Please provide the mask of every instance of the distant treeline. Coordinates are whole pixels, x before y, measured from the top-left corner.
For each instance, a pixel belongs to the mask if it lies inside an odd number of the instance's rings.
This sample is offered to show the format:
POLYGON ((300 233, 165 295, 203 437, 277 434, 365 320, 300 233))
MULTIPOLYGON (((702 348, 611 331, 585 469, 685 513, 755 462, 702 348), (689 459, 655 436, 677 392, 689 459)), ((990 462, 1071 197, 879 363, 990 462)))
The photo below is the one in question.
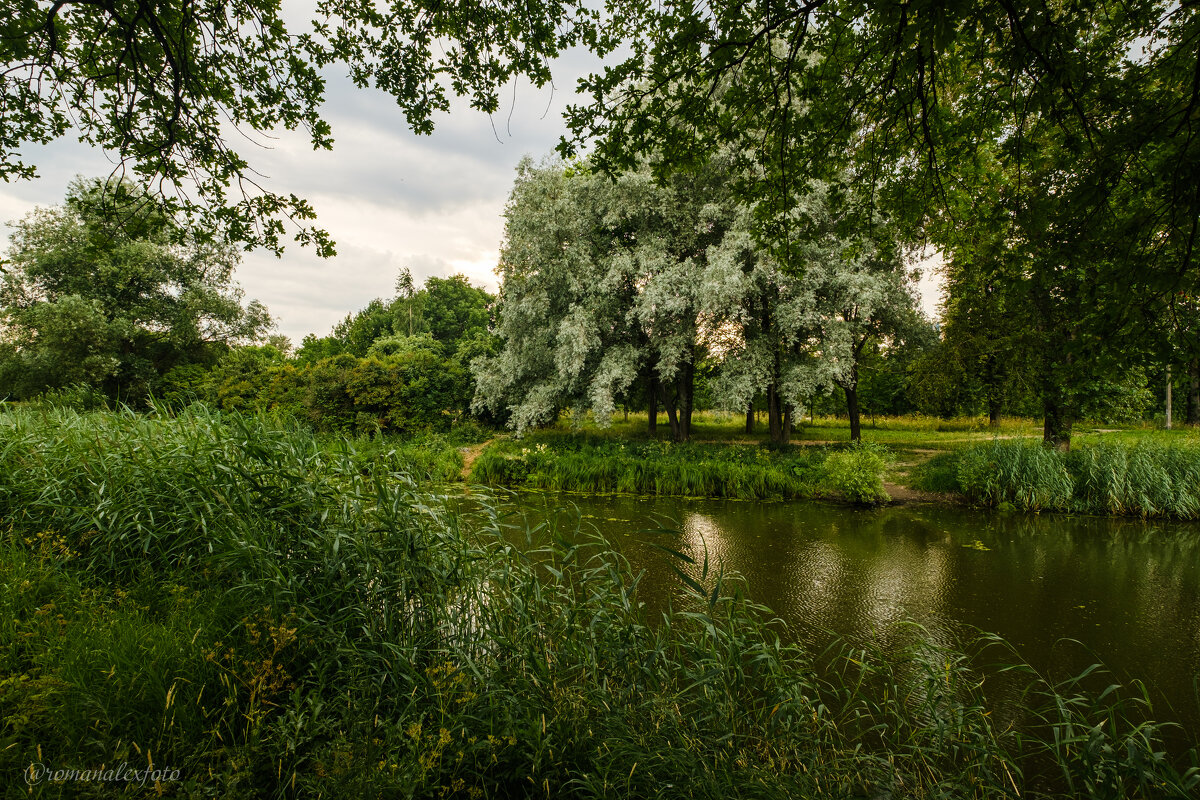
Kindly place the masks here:
MULTIPOLYGON (((887 289, 875 315, 827 331, 817 323, 791 358, 812 372, 812 342, 839 341, 851 371, 787 384, 783 361, 764 372, 756 346, 779 345, 776 322, 748 328, 742 305, 762 311, 760 292, 727 300, 728 326, 707 318, 689 276, 699 262, 658 259, 656 247, 669 240, 695 256, 707 241, 693 241, 696 221, 717 211, 693 207, 699 193, 689 184, 656 189, 645 175, 628 175, 615 187, 583 172, 527 165, 514 190, 503 261, 508 271, 498 297, 462 277, 429 278, 418 288, 408 270, 401 271, 393 297, 375 299, 323 336, 308 335, 295 351, 285 337, 269 335, 271 320, 263 304, 244 300, 232 278, 238 254, 183 228, 153 204, 142 189, 126 182, 76 181, 61 207, 37 210, 16 224, 0 281, 0 399, 29 400, 48 393, 74 407, 123 404, 142 409, 155 397, 177 407, 197 399, 226 410, 265 409, 289 413, 321 430, 358 433, 442 430, 464 418, 521 429, 552 423, 561 411, 592 412, 597 418, 634 409, 665 413, 675 438, 687 439, 691 412, 716 408, 768 418, 771 438, 782 442, 804 413, 850 415, 853 433, 860 415, 1040 415, 1044 404, 1027 347, 997 353, 982 346, 991 339, 958 335, 970 328, 949 304, 945 329, 925 319, 893 258, 843 264, 824 277, 838 286, 853 276, 887 289), (562 212, 573 226, 552 231, 541 217, 547 197, 574 198, 562 212), (628 271, 638 264, 667 272, 645 282, 628 271), (699 340, 735 329, 742 332, 719 346, 699 340), (599 216, 588 202, 599 197, 614 206, 599 216), (562 250, 563 241, 589 246, 577 253, 562 250)), ((1111 422, 1139 419, 1163 406, 1164 375, 1129 366, 1118 381, 1094 379, 1074 403, 1086 417, 1111 422)), ((1181 418, 1200 422, 1200 383, 1193 369, 1175 370, 1181 418)), ((747 264, 770 259, 735 236, 728 243, 747 264)), ((805 308, 814 321, 846 316, 833 307, 805 308)), ((789 277, 792 294, 825 274, 811 269, 801 283, 789 277)), ((718 215, 737 233, 737 204, 718 215)), ((716 244, 709 245, 713 270, 723 264, 716 244)))
POLYGON ((226 410, 282 410, 311 423, 318 430, 362 433, 379 432, 402 433, 446 429, 455 421, 468 417, 474 389, 470 361, 495 350, 495 338, 489 331, 492 295, 469 284, 465 277, 429 278, 420 290, 414 288, 408 271, 401 274, 396 298, 374 300, 364 309, 345 318, 328 337, 307 336, 294 354, 273 344, 232 349, 212 365, 194 364, 178 367, 164 375, 158 397, 176 406, 197 398, 226 410))

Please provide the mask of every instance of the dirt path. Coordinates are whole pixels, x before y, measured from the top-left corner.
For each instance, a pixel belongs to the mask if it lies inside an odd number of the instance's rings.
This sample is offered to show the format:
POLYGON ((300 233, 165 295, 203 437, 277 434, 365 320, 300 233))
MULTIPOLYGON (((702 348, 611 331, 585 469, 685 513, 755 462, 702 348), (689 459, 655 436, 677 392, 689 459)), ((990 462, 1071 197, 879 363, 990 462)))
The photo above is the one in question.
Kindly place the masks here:
POLYGON ((895 481, 908 481, 912 469, 925 463, 935 456, 948 451, 943 449, 913 448, 904 451, 911 458, 895 461, 886 476, 882 486, 891 498, 891 504, 928 503, 951 504, 961 501, 953 494, 930 492, 911 488, 895 481), (888 481, 886 477, 890 477, 894 481, 888 481))
POLYGON ((885 481, 882 486, 891 498, 892 504, 924 503, 947 503, 953 501, 951 495, 916 490, 902 485, 885 481))
POLYGON ((497 437, 478 444, 471 445, 460 448, 463 460, 463 467, 460 474, 461 479, 465 481, 469 479, 473 464, 483 450, 495 441, 497 437))

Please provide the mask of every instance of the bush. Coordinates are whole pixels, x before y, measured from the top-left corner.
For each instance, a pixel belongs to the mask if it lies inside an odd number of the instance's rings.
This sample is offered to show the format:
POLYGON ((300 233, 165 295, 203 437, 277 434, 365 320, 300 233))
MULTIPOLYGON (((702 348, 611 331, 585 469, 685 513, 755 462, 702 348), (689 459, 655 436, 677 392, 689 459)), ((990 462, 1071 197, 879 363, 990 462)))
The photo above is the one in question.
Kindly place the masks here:
POLYGON ((883 488, 882 476, 888 464, 887 451, 883 448, 868 444, 858 443, 851 448, 830 454, 825 461, 825 470, 828 477, 829 485, 851 502, 862 504, 875 504, 890 501, 890 497, 883 488))
POLYGON ((210 400, 225 410, 284 410, 308 422, 319 431, 349 434, 446 432, 460 415, 467 389, 467 375, 458 364, 425 349, 402 350, 385 346, 378 355, 361 358, 345 353, 302 366, 257 360, 247 347, 230 354, 213 373, 210 400))

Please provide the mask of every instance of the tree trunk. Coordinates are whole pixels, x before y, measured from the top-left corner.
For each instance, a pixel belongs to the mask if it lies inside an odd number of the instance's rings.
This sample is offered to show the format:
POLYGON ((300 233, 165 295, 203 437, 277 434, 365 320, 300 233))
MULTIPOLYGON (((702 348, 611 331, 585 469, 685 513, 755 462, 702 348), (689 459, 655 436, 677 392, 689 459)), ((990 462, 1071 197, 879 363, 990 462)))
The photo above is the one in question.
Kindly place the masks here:
POLYGON ((773 383, 768 386, 767 398, 768 414, 768 422, 770 441, 774 443, 782 443, 783 439, 783 431, 780 398, 778 394, 776 385, 773 383))
POLYGON ((792 404, 788 403, 784 405, 783 418, 783 425, 782 442, 786 444, 790 443, 790 439, 793 425, 793 408, 792 404))
POLYGON ((1189 364, 1189 388, 1187 399, 1186 421, 1188 425, 1195 425, 1200 424, 1200 359, 1193 359, 1189 364))
POLYGON ((1064 383, 1069 384, 1069 377, 1074 374, 1072 357, 1069 352, 1060 364, 1048 363, 1043 367, 1044 371, 1041 390, 1044 418, 1043 444, 1064 452, 1069 451, 1076 406, 1072 401, 1070 393, 1064 387, 1064 383))
POLYGON ((647 400, 648 416, 648 431, 651 436, 655 435, 657 431, 658 399, 659 390, 657 377, 652 376, 650 380, 647 400))
POLYGON ((988 354, 984 360, 984 381, 986 392, 989 421, 989 427, 995 429, 999 427, 1001 413, 1003 405, 1003 394, 1002 387, 1004 376, 999 360, 995 354, 988 354))
POLYGON ((1165 399, 1166 403, 1165 412, 1165 426, 1169 431, 1172 427, 1172 414, 1173 410, 1172 403, 1172 394, 1173 384, 1170 365, 1166 366, 1166 395, 1165 399))
POLYGON ((667 385, 660 383, 660 397, 668 418, 671 439, 679 442, 680 434, 680 423, 679 416, 677 412, 677 396, 670 394, 667 385))
POLYGON ((679 441, 680 433, 680 428, 679 421, 676 409, 674 403, 666 403, 666 409, 671 437, 674 441, 679 441))
POLYGON ((753 405, 753 401, 751 401, 746 412, 745 434, 752 434, 754 430, 755 414, 753 405))
POLYGON ((1070 443, 1073 420, 1071 413, 1054 397, 1048 396, 1043 399, 1044 413, 1044 444, 1065 452, 1070 450, 1070 443))
MULTIPOLYGON (((1075 415, 1077 407, 1069 387, 1078 384, 1078 379, 1072 380, 1076 374, 1073 354, 1068 350, 1060 360, 1052 356, 1043 367, 1041 392, 1044 414, 1043 444, 1066 453, 1070 449, 1070 442, 1075 415)), ((1055 353, 1055 342, 1050 341, 1050 352, 1055 353)), ((1069 342, 1063 342, 1059 347, 1066 349, 1069 342)))
POLYGON ((850 424, 850 437, 852 442, 861 441, 861 424, 858 393, 858 369, 857 360, 852 368, 849 382, 843 385, 846 398, 848 416, 850 424))
POLYGON ((848 416, 850 424, 850 438, 852 442, 856 442, 861 441, 861 424, 858 400, 857 387, 857 381, 852 384, 848 384, 843 387, 846 397, 848 416))
POLYGON ((689 441, 691 424, 694 375, 694 369, 692 363, 686 363, 680 367, 677 383, 678 388, 677 393, 679 404, 679 429, 676 441, 684 442, 689 441))
MULTIPOLYGON (((783 433, 781 407, 781 401, 778 391, 778 381, 781 374, 781 355, 780 351, 781 343, 777 341, 774 345, 773 368, 769 384, 767 388, 767 410, 769 438, 772 443, 779 444, 783 442, 783 433)), ((769 295, 765 292, 762 296, 762 315, 761 320, 762 332, 765 336, 772 331, 769 295)))

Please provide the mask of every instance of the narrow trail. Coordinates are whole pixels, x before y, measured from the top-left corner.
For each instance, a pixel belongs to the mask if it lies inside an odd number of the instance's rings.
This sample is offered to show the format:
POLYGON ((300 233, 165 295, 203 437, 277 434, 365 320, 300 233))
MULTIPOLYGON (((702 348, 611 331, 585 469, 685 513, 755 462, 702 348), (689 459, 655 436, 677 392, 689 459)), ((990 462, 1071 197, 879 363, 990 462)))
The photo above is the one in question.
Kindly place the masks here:
POLYGON ((912 469, 925 463, 936 455, 948 451, 941 449, 913 448, 905 451, 912 458, 895 462, 892 468, 886 473, 883 488, 891 498, 891 504, 926 503, 952 504, 956 502, 955 496, 949 494, 923 491, 893 481, 903 481, 907 482, 912 469), (889 482, 888 477, 894 479, 889 482))
POLYGON ((461 479, 465 481, 469 479, 473 464, 483 450, 499 438, 498 436, 481 443, 467 446, 460 448, 463 460, 463 467, 460 474, 461 479))
POLYGON ((883 488, 890 497, 893 504, 900 504, 929 502, 946 503, 951 501, 951 495, 916 490, 899 484, 883 481, 883 488))

